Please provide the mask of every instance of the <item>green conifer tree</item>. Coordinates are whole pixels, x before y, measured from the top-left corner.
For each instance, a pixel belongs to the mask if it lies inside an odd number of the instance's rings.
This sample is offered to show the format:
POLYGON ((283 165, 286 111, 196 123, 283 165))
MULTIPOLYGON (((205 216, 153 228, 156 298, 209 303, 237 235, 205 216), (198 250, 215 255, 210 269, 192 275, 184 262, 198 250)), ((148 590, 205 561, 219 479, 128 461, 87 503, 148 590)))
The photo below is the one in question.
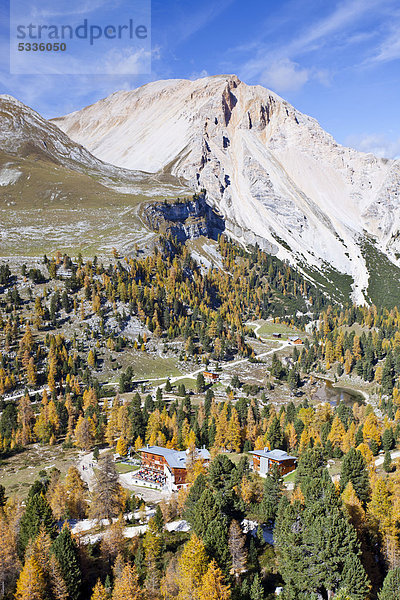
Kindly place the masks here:
POLYGON ((69 596, 71 600, 78 600, 80 594, 80 590, 82 578, 79 561, 79 553, 77 545, 75 541, 72 537, 70 529, 65 526, 55 540, 52 546, 52 551, 57 559, 60 566, 63 578, 67 586, 69 596))
POLYGON ((391 455, 390 451, 386 451, 385 454, 383 464, 383 468, 386 473, 390 473, 392 470, 392 464, 391 455))
POLYGON ((22 558, 29 541, 36 538, 42 525, 53 540, 57 534, 57 527, 50 507, 44 496, 40 492, 28 498, 26 510, 21 520, 18 544, 18 552, 22 558))
POLYGON ((390 570, 386 576, 381 590, 378 596, 378 600, 398 600, 400 596, 400 567, 390 570))
POLYGON ((350 447, 349 451, 345 456, 342 464, 340 481, 341 489, 344 490, 348 482, 351 481, 359 500, 365 505, 369 497, 370 492, 368 474, 364 457, 360 451, 350 447))

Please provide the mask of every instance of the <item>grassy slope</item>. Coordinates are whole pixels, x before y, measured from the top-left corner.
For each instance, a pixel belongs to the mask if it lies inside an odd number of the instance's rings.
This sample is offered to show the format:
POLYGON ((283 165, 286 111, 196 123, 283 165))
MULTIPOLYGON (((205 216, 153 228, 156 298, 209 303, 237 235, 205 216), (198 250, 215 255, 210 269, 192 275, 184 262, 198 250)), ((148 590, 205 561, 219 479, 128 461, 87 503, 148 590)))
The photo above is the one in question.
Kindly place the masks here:
POLYGON ((151 239, 154 235, 144 228, 137 214, 137 209, 141 202, 150 200, 147 194, 152 190, 175 196, 180 182, 164 176, 160 179, 144 174, 138 178, 138 182, 127 186, 125 181, 105 181, 106 185, 100 184, 101 176, 94 172, 89 176, 61 165, 36 151, 23 158, 0 152, 0 172, 3 167, 23 173, 14 184, 0 187, 0 217, 2 225, 0 256, 37 256, 54 253, 57 249, 75 255, 80 251, 86 255, 107 252, 115 246, 122 252, 132 250, 135 242, 151 239), (122 189, 132 189, 134 193, 121 193, 105 185, 118 186, 119 182, 122 189))
POLYGON ((6 489, 6 494, 25 498, 30 486, 38 477, 39 471, 55 467, 61 471, 62 475, 66 473, 68 469, 77 459, 79 454, 77 449, 68 449, 64 450, 60 445, 53 446, 34 444, 22 452, 1 461, 0 464, 0 482, 6 489))
POLYGON ((368 290, 368 300, 377 305, 391 308, 396 305, 400 307, 400 268, 395 265, 374 245, 372 241, 365 238, 361 245, 362 253, 367 265, 370 276, 368 290))
POLYGON ((312 278, 314 284, 318 287, 334 300, 341 302, 349 302, 352 291, 353 278, 349 275, 339 272, 328 264, 325 264, 320 270, 301 263, 301 268, 305 274, 312 278))

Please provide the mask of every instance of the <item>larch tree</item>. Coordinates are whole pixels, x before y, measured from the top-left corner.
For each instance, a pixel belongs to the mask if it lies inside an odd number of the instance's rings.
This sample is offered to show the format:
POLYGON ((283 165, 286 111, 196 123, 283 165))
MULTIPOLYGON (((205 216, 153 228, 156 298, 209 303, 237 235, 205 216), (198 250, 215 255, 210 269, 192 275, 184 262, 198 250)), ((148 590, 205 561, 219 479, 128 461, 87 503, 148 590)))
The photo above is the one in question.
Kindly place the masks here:
POLYGON ((154 516, 149 520, 147 530, 144 537, 143 543, 143 547, 145 554, 145 558, 147 573, 146 583, 148 588, 154 591, 157 587, 159 582, 159 563, 163 548, 163 543, 162 532, 154 516))
POLYGON ((124 529, 125 523, 122 515, 120 515, 118 519, 107 529, 101 541, 101 553, 108 562, 110 566, 118 554, 122 555, 125 546, 124 529))
POLYGON ((383 538, 387 538, 390 534, 392 526, 392 502, 390 490, 386 479, 382 478, 377 478, 374 482, 371 495, 371 499, 368 504, 367 513, 370 524, 374 529, 380 533, 383 538))
POLYGON ((90 600, 109 600, 109 594, 108 594, 106 589, 103 584, 102 584, 100 579, 98 579, 98 580, 94 588, 93 587, 93 592, 91 597, 90 600))
POLYGON ((336 415, 332 423, 331 429, 327 439, 331 442, 333 446, 341 448, 343 443, 344 438, 346 431, 342 422, 338 416, 336 415))
POLYGON ((342 494, 343 507, 356 531, 360 534, 363 532, 365 526, 366 518, 366 514, 361 502, 358 497, 354 489, 353 485, 351 481, 349 481, 346 486, 342 494))
POLYGON ((363 435, 364 441, 369 445, 373 439, 374 440, 379 447, 381 443, 380 429, 377 418, 374 412, 371 412, 367 417, 364 424, 363 429, 363 435))
POLYGON ((58 481, 53 488, 51 496, 48 500, 54 516, 57 520, 61 520, 66 516, 67 510, 67 501, 66 490, 64 484, 60 481, 58 481))
POLYGON ((199 590, 204 576, 207 571, 208 559, 203 542, 194 533, 188 542, 186 543, 181 556, 178 562, 178 575, 177 584, 179 589, 178 596, 178 600, 199 600, 199 590))
POLYGON ((0 595, 4 596, 14 585, 20 568, 20 564, 17 553, 17 548, 16 537, 14 529, 8 521, 2 510, 0 508, 0 595))
POLYGON ((126 564, 119 577, 116 578, 112 595, 112 600, 141 600, 143 597, 139 583, 138 576, 134 565, 126 564))
POLYGON ((21 444, 24 446, 28 444, 32 441, 33 433, 32 429, 34 421, 34 415, 30 399, 28 393, 27 395, 22 396, 18 403, 18 421, 20 429, 18 433, 18 438, 21 444))
POLYGON ((15 596, 15 600, 45 600, 44 594, 45 590, 45 583, 43 575, 37 561, 32 557, 31 557, 26 560, 18 580, 15 596))
POLYGON ((126 456, 128 451, 128 445, 127 441, 125 437, 120 436, 117 442, 116 451, 116 453, 120 455, 121 456, 126 456))
POLYGON ((124 496, 123 491, 119 482, 119 477, 111 454, 107 453, 102 455, 98 462, 99 467, 96 473, 92 500, 90 510, 91 517, 100 520, 106 517, 111 522, 112 518, 117 516, 123 508, 124 502, 124 496))
POLYGON ((230 587, 224 583, 224 579, 222 571, 218 566, 215 560, 212 560, 205 574, 202 579, 201 585, 198 591, 198 596, 199 600, 230 600, 231 598, 230 587))
POLYGON ((71 518, 81 519, 85 517, 88 509, 86 485, 81 476, 78 470, 75 466, 71 466, 68 470, 65 481, 66 500, 67 504, 68 513, 71 518))
POLYGON ((247 551, 245 547, 245 537, 241 529, 240 525, 237 520, 232 520, 229 530, 228 546, 232 561, 232 565, 231 572, 236 576, 234 577, 239 578, 241 574, 245 572, 247 567, 247 551))
POLYGON ((228 436, 227 434, 228 441, 227 445, 228 449, 236 452, 240 452, 241 446, 241 437, 240 424, 237 411, 233 406, 231 414, 231 417, 228 424, 228 436))
POLYGON ((78 420, 74 433, 76 441, 75 444, 80 448, 87 451, 91 449, 94 443, 95 437, 95 425, 91 417, 85 417, 81 415, 78 420))
POLYGON ((33 557, 39 566, 44 578, 45 586, 45 590, 44 597, 53 600, 67 600, 69 595, 66 584, 62 575, 60 566, 57 559, 51 552, 51 548, 52 542, 50 537, 42 526, 35 540, 30 542, 26 551, 26 558, 33 557))

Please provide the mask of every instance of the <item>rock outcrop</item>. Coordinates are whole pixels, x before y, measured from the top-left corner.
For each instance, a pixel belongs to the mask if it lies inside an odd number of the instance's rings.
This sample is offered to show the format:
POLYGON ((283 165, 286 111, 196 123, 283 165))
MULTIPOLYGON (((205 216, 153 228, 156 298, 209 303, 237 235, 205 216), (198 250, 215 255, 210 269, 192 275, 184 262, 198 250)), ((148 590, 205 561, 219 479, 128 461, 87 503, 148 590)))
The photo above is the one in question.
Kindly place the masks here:
POLYGON ((161 233, 169 233, 179 241, 182 242, 188 239, 195 239, 202 236, 216 240, 219 234, 223 232, 225 228, 225 224, 223 218, 207 204, 205 193, 196 194, 191 198, 179 199, 174 201, 152 202, 143 204, 141 208, 140 215, 143 222, 146 226, 155 231, 161 233))

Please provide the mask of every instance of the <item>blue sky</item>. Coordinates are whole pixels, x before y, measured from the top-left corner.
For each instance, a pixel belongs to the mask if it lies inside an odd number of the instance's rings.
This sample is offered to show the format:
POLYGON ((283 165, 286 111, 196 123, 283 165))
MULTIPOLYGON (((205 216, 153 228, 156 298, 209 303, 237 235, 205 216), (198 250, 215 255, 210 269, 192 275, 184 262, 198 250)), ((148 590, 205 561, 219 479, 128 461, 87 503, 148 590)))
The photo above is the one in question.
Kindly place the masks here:
MULTIPOLYGON (((61 115, 89 104, 119 89, 132 89, 153 79, 192 78, 223 73, 235 73, 246 83, 263 85, 277 92, 300 110, 312 116, 341 143, 389 157, 400 156, 400 0, 246 0, 201 0, 153 0, 151 37, 152 72, 147 75, 129 76, 99 75, 10 75, 8 51, 8 0, 0 0, 1 13, 0 42, 0 92, 12 94, 47 117, 61 115)), ((86 0, 88 7, 96 9, 96 20, 102 24, 103 13, 115 4, 116 14, 120 14, 121 6, 129 7, 129 0, 86 0)), ((113 60, 118 64, 117 52, 113 60)))

